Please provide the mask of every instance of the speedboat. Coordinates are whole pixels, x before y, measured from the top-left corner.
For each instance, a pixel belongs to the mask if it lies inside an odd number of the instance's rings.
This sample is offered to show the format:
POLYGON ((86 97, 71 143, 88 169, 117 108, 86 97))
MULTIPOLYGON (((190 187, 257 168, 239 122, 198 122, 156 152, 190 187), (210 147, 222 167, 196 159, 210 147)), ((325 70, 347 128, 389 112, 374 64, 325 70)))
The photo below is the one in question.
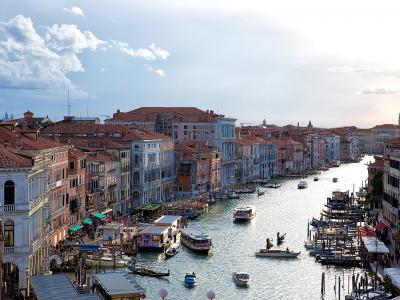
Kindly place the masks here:
POLYGON ((281 187, 281 185, 276 182, 273 183, 265 185, 263 185, 264 187, 269 188, 274 188, 276 189, 281 187))
POLYGON ((296 252, 287 250, 285 251, 282 250, 277 248, 271 248, 269 249, 260 249, 256 251, 255 256, 258 257, 277 258, 297 258, 301 252, 296 252))
POLYGON ((184 281, 184 285, 187 287, 194 287, 196 284, 196 276, 194 272, 191 274, 187 273, 185 276, 184 281))
POLYGON ((200 252, 207 253, 212 249, 212 240, 210 236, 204 233, 199 230, 191 228, 186 228, 181 231, 181 243, 190 249, 194 251, 200 252))
POLYGON ((307 182, 303 181, 300 181, 297 186, 299 190, 300 189, 306 189, 308 186, 307 182))
POLYGON ((245 221, 250 220, 255 217, 256 214, 255 209, 253 206, 247 206, 245 207, 240 207, 236 208, 234 214, 233 213, 233 218, 237 221, 245 221))
POLYGON ((234 272, 232 276, 234 281, 237 286, 243 286, 247 287, 249 283, 249 274, 245 273, 238 273, 234 272))

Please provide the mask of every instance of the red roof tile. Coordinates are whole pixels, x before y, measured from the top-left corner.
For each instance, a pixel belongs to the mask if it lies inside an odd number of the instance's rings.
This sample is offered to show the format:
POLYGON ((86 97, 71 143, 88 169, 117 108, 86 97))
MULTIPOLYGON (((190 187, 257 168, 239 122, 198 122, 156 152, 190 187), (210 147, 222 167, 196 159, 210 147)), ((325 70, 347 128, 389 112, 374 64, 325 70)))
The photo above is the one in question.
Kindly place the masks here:
POLYGON ((0 168, 9 168, 24 167, 28 167, 32 166, 32 160, 12 152, 11 149, 1 146, 0 147, 0 168))

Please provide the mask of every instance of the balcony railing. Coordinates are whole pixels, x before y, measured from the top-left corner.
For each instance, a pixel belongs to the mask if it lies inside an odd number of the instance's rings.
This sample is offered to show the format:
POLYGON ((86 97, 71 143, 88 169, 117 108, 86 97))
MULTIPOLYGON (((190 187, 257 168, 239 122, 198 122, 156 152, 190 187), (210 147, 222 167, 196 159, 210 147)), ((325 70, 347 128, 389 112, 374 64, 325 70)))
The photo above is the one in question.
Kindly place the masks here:
POLYGON ((4 213, 20 212, 27 211, 28 211, 29 207, 29 205, 27 204, 15 204, 11 205, 4 205, 3 209, 4 213))
POLYGON ((62 207, 57 210, 51 213, 51 218, 52 220, 58 217, 63 213, 64 207, 62 207))
POLYGON ((29 246, 16 246, 12 247, 3 247, 3 255, 16 254, 26 253, 30 253, 31 250, 29 246))

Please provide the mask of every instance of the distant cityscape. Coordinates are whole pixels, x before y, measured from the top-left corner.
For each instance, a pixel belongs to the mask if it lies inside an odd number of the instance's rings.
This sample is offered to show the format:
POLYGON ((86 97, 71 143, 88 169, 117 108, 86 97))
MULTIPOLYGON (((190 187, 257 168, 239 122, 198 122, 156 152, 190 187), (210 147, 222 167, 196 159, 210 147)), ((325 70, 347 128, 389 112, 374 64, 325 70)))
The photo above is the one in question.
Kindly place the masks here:
POLYGON ((77 228, 84 222, 92 222, 89 217, 97 213, 113 220, 120 220, 133 215, 139 209, 149 205, 169 203, 195 198, 208 193, 218 192, 222 193, 234 187, 283 176, 302 176, 345 163, 356 162, 365 154, 375 155, 375 162, 369 166, 370 173, 368 184, 372 185, 373 176, 377 171, 384 173, 384 192, 381 204, 385 219, 393 228, 391 235, 398 236, 399 209, 400 124, 384 124, 366 129, 349 126, 334 128, 317 128, 311 122, 305 127, 291 125, 283 126, 270 125, 264 120, 258 125, 238 125, 236 119, 210 110, 205 111, 194 107, 142 107, 126 112, 118 111, 102 123, 98 117, 85 117, 65 116, 62 121, 54 122, 47 117, 37 115, 27 110, 20 119, 6 113, 0 124, 0 197, 2 206, 4 241, 2 260, 9 264, 4 269, 8 288, 18 281, 18 289, 27 289, 27 278, 49 272, 52 254, 67 236, 70 228, 77 228))

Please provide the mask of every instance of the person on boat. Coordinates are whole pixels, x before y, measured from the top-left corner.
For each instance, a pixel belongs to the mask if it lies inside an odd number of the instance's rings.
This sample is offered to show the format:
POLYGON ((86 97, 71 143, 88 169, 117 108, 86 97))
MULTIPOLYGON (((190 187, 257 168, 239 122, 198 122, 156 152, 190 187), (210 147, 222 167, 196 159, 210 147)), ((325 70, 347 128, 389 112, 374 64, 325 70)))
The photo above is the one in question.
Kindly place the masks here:
POLYGON ((280 232, 278 232, 277 235, 277 242, 281 241, 280 240, 280 232))
POLYGON ((273 247, 273 245, 269 238, 267 238, 266 241, 266 249, 268 250, 273 247))
POLYGON ((288 253, 290 252, 290 251, 288 246, 286 249, 287 254, 288 253))

